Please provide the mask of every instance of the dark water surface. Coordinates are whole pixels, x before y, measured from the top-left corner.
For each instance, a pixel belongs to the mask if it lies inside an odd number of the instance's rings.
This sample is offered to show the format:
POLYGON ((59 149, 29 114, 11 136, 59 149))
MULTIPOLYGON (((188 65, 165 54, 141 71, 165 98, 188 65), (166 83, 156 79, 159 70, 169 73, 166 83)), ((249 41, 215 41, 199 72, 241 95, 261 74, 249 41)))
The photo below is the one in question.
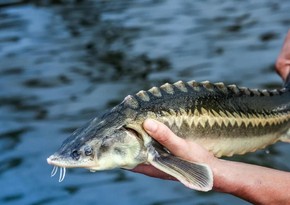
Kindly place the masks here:
MULTIPOLYGON (((179 183, 159 180, 120 170, 92 173, 83 169, 69 169, 65 180, 59 184, 56 178, 50 178, 51 166, 46 164, 46 158, 58 148, 63 140, 76 128, 97 114, 101 114, 107 109, 119 102, 127 95, 142 89, 148 89, 153 85, 180 80, 199 80, 222 81, 244 86, 269 88, 280 86, 281 81, 274 71, 274 63, 286 33, 290 25, 290 1, 246 1, 207 0, 203 1, 150 0, 146 1, 77 1, 64 4, 59 1, 43 1, 15 4, 22 1, 0 1, 0 151, 0 204, 34 204, 78 204, 127 205, 199 204, 241 204, 249 204, 232 196, 215 192, 203 193, 190 190, 179 183)), ((243 156, 235 159, 290 171, 290 145, 279 143, 263 151, 243 156)))

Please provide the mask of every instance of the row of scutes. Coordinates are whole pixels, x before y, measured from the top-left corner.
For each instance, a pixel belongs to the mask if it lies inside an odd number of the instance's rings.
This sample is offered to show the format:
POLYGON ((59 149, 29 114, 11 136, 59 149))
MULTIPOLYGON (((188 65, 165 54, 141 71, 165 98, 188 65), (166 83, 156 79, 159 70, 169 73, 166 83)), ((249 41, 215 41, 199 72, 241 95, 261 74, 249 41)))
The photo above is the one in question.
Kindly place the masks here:
MULTIPOLYGON (((190 81, 185 83, 182 80, 172 84, 166 83, 159 87, 153 87, 147 91, 142 90, 134 95, 144 102, 149 102, 151 99, 149 93, 155 97, 159 98, 163 97, 162 93, 165 92, 166 94, 173 95, 176 89, 181 92, 186 93, 191 89, 196 92, 200 92, 203 87, 203 91, 213 92, 217 92, 219 91, 225 94, 225 95, 230 93, 238 95, 257 96, 271 96, 280 94, 281 92, 285 92, 286 89, 282 89, 278 90, 276 89, 272 90, 268 90, 264 89, 263 90, 255 89, 251 89, 244 87, 239 87, 235 85, 225 85, 223 82, 211 83, 208 81, 198 82, 194 81, 190 81)), ((125 98, 126 103, 133 108, 137 108, 139 105, 137 99, 130 95, 125 98)))

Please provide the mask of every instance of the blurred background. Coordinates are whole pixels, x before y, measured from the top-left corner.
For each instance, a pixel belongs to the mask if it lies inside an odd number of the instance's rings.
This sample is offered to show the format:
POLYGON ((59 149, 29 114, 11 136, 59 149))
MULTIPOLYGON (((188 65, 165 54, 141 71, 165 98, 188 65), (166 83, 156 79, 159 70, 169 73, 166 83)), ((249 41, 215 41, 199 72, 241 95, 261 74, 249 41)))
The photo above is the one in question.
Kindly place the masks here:
MULTIPOLYGON (((62 183, 58 183, 58 177, 50 178, 51 166, 47 165, 46 158, 58 149, 64 139, 75 129, 96 115, 101 115, 104 111, 121 102, 126 95, 167 82, 198 80, 222 81, 248 87, 269 88, 280 88, 282 81, 274 70, 274 64, 290 25, 290 1, 259 0, 255 1, 199 0, 195 1, 189 0, 180 1, 172 0, 109 0, 105 1, 65 0, 0 0, 0 188, 0 204, 15 205, 69 204, 136 205, 186 205, 190 204, 205 205, 233 204, 244 205, 248 203, 232 196, 216 192, 202 193, 188 189, 179 183, 155 179, 121 170, 116 170, 93 173, 83 169, 70 169, 62 183)), ((290 171, 290 145, 278 143, 264 150, 231 159, 290 171)))

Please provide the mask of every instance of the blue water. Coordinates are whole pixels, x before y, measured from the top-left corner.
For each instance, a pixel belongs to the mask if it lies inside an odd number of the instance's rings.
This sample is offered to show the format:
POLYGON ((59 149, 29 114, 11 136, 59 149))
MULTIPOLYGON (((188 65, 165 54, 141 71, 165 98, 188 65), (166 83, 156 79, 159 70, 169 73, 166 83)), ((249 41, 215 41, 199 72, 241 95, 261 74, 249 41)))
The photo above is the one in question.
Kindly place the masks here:
MULTIPOLYGON (((8 1, 12 4, 5 6, 0 0, 0 183, 0 204, 14 205, 62 204, 143 205, 232 204, 243 205, 248 203, 230 195, 215 192, 203 193, 190 190, 179 183, 155 179, 121 170, 116 170, 93 173, 83 169, 71 169, 62 183, 57 182, 57 177, 50 178, 51 166, 47 165, 46 158, 56 150, 64 139, 75 129, 92 117, 100 114, 118 103, 127 95, 142 89, 148 89, 154 85, 181 80, 198 80, 222 81, 248 87, 271 88, 281 86, 281 79, 275 74, 274 64, 290 24, 290 1, 275 3, 269 0, 257 1, 229 1, 217 0, 195 1, 156 0, 140 1, 70 1, 65 4, 60 1, 29 1, 25 3, 13 4, 20 1, 8 1)), ((290 171, 290 144, 277 143, 266 150, 232 159, 290 171)))

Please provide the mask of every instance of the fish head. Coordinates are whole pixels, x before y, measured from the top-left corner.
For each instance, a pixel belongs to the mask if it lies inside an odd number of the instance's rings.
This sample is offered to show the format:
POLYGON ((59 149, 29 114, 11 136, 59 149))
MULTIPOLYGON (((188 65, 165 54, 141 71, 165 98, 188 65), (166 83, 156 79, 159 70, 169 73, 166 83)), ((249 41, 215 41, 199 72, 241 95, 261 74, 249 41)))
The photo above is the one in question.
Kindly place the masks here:
POLYGON ((60 167, 69 168, 75 168, 80 167, 90 169, 91 171, 100 170, 106 170, 116 168, 124 168, 129 169, 133 168, 144 161, 146 157, 145 148, 139 135, 136 131, 125 127, 119 120, 111 121, 94 119, 74 132, 69 138, 65 140, 59 150, 47 159, 48 164, 60 167))

